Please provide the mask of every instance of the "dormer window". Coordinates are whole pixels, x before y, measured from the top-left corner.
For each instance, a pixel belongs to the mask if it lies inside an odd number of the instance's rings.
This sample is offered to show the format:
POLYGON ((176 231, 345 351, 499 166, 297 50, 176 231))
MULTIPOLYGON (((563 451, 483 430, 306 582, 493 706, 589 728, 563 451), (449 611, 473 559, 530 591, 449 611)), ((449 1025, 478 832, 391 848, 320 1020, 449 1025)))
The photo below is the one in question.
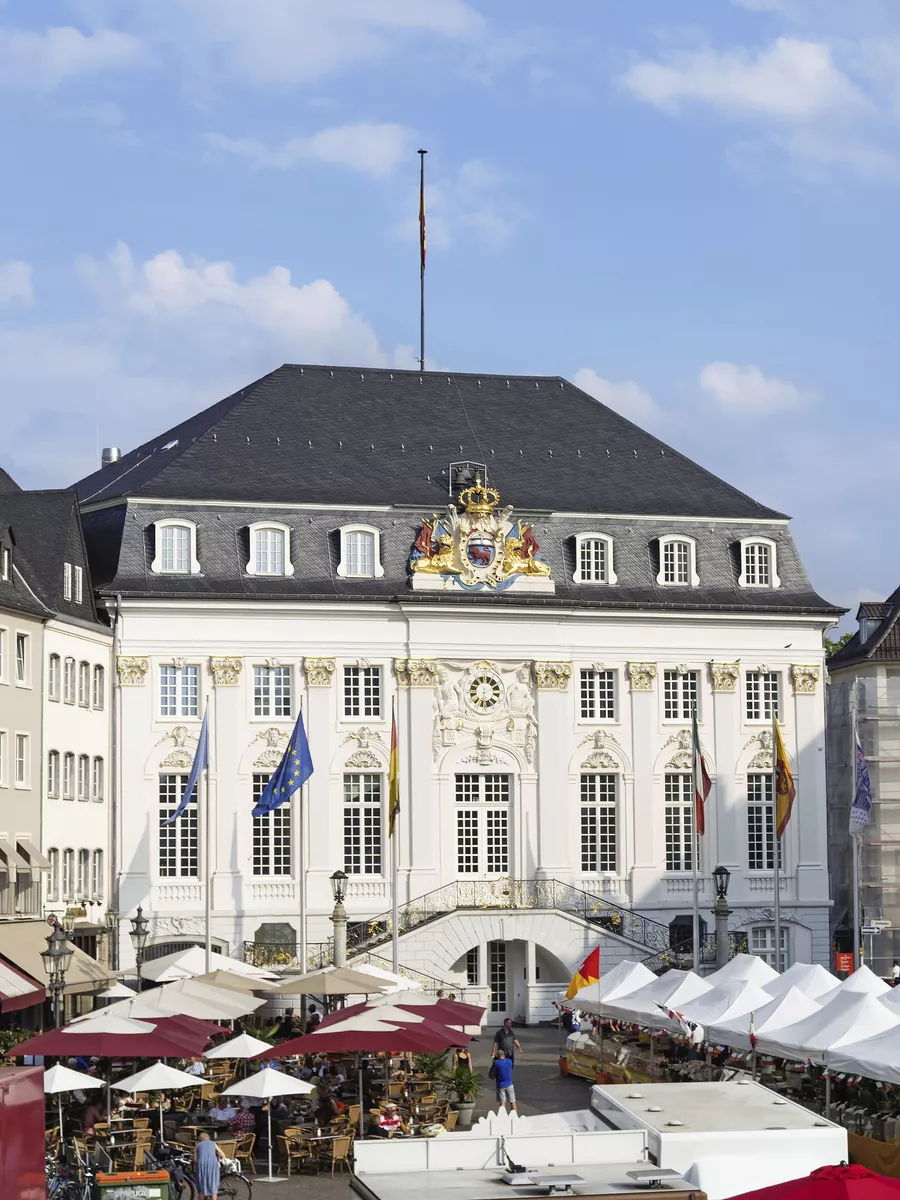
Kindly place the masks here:
POLYGON ((576 536, 576 568, 573 578, 574 582, 605 584, 614 584, 618 581, 613 566, 613 539, 607 535, 596 533, 584 533, 576 536))
POLYGON ((666 586, 699 586, 700 581, 696 568, 696 549, 693 539, 671 535, 659 538, 660 571, 657 577, 657 583, 666 586))
POLYGON ((155 522, 155 557, 150 568, 154 573, 191 574, 200 573, 200 565, 197 559, 196 546, 196 526, 192 522, 177 520, 164 520, 155 522))
POLYGON ((64 562, 63 567, 63 596, 65 601, 71 601, 72 597, 72 564, 68 562, 64 562))
POLYGON ((0 549, 0 580, 5 582, 10 580, 11 573, 11 563, 12 557, 11 548, 4 544, 0 549))
POLYGON ((250 543, 250 558, 246 565, 247 574, 252 575, 279 576, 292 575, 294 570, 290 557, 290 531, 288 527, 280 524, 254 524, 249 527, 250 543))
POLYGON ((741 571, 738 582, 740 587, 778 587, 780 583, 776 568, 776 543, 770 539, 756 537, 741 539, 740 545, 741 563, 741 571))
POLYGON ((380 561, 380 532, 373 527, 358 525, 341 528, 341 560, 337 570, 337 576, 347 578, 381 578, 385 573, 380 561))

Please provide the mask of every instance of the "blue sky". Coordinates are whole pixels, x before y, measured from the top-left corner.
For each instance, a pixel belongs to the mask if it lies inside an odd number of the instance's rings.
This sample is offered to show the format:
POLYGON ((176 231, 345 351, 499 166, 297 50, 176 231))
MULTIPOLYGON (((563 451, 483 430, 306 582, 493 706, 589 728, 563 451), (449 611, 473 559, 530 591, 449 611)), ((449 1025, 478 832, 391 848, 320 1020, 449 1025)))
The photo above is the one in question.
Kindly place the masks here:
POLYGON ((564 374, 767 504, 788 511, 813 580, 826 598, 849 605, 897 586, 897 302, 900 177, 900 6, 886 0, 510 0, 0 0, 0 128, 6 165, 0 201, 0 460, 25 486, 64 485, 93 468, 97 442, 128 447, 287 360, 413 366, 419 319, 416 232, 418 146, 428 147, 428 359, 443 369, 564 374))

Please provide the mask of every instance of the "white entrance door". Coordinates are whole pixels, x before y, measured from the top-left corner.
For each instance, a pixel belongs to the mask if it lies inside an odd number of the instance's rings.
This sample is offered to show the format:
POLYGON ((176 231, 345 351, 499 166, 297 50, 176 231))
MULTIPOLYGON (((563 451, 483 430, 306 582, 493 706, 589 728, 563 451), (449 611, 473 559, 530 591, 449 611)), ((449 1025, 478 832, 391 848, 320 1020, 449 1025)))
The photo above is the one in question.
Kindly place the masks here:
POLYGON ((491 1014, 505 1014, 507 1010, 507 993, 508 987, 506 946, 505 942, 490 942, 488 946, 488 965, 490 998, 489 1003, 489 1010, 491 1014))
POLYGON ((504 774, 466 774, 457 774, 455 781, 457 844, 457 871, 461 878, 491 879, 508 875, 510 870, 509 838, 511 778, 504 774))

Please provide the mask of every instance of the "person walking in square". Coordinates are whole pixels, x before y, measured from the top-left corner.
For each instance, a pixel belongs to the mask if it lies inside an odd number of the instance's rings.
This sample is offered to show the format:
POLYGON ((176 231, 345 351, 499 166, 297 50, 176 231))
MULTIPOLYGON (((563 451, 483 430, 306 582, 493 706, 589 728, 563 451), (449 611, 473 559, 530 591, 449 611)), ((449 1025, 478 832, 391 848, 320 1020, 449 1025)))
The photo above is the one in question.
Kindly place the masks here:
POLYGON ((516 1097, 513 1082, 513 1060, 507 1057, 504 1050, 499 1049, 488 1074, 495 1080, 498 1106, 505 1108, 508 1101, 511 1111, 517 1111, 516 1097))
POLYGON ((198 1191, 208 1200, 217 1200, 220 1183, 220 1160, 223 1156, 219 1147, 216 1142, 212 1141, 207 1133, 201 1132, 198 1137, 195 1153, 195 1178, 198 1191))
POLYGON ((493 1051, 495 1058, 502 1049, 507 1058, 514 1064, 516 1051, 521 1052, 521 1046, 515 1035, 510 1018, 506 1018, 501 1028, 497 1030, 493 1040, 493 1051))

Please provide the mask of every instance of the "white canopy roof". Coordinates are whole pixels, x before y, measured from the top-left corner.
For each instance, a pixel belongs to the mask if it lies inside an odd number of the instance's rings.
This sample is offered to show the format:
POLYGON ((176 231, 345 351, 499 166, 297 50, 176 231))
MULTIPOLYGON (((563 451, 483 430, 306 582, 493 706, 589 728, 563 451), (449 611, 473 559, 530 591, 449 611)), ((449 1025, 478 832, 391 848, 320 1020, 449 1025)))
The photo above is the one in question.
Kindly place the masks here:
MULTIPOLYGON (((155 982, 163 982, 200 975, 206 973, 206 961, 205 950, 199 946, 192 946, 187 949, 145 962, 141 969, 141 978, 155 982)), ((230 971, 251 977, 266 979, 278 978, 274 973, 266 972, 249 964, 230 958, 224 954, 216 953, 211 956, 211 969, 230 971)))
POLYGON ((621 962, 604 974, 599 981, 579 990, 573 1000, 568 1002, 573 1006, 588 1012, 599 1013, 601 1001, 610 1001, 620 999, 653 982, 657 977, 641 963, 627 960, 621 962))
POLYGON ((271 1048, 269 1043, 245 1033, 242 1033, 204 1053, 204 1057, 208 1058, 239 1059, 252 1058, 271 1048))
POLYGON ((796 962, 786 971, 776 976, 768 983, 764 985, 764 990, 773 996, 783 995, 794 987, 809 997, 822 1003, 826 1002, 828 995, 836 989, 841 982, 820 965, 796 962))
POLYGON ((890 991, 890 987, 878 976, 873 973, 870 968, 864 964, 840 983, 835 995, 850 993, 863 993, 873 996, 880 996, 890 991))
POLYGON ((797 987, 791 987, 783 994, 773 997, 756 1009, 723 1021, 712 1022, 707 1029, 707 1037, 710 1042, 735 1048, 750 1050, 749 1028, 752 1014, 757 1039, 763 1034, 774 1034, 786 1026, 800 1021, 818 1011, 822 1005, 797 987))
POLYGON ((821 1062, 828 1051, 875 1035, 900 1023, 900 1011, 893 1011, 874 996, 863 993, 836 994, 817 1012, 793 1024, 774 1031, 772 1035, 759 1037, 757 1049, 763 1052, 800 1061, 810 1058, 821 1062))
POLYGON ((845 1044, 827 1055, 828 1068, 895 1084, 900 1083, 900 1024, 864 1040, 845 1044))
POLYGON ((53 1094, 78 1090, 98 1089, 106 1086, 106 1081, 82 1072, 78 1072, 60 1064, 58 1064, 45 1071, 43 1083, 45 1094, 53 1094))
MULTIPOLYGON (((706 1027, 716 1020, 723 1021, 736 1018, 766 1004, 769 1000, 768 995, 752 980, 741 978, 725 982, 693 1000, 677 1006, 686 1019, 706 1027)), ((678 1033, 681 1027, 675 1022, 666 1019, 664 1027, 678 1033)))
POLYGON ((739 980, 748 980, 759 986, 763 986, 778 978, 777 972, 762 959, 755 955, 741 953, 736 955, 725 965, 714 972, 703 977, 705 981, 715 988, 726 981, 739 980))
POLYGON ((404 991, 421 990, 422 985, 418 980, 397 974, 385 968, 375 965, 367 961, 357 961, 349 965, 352 970, 361 971, 367 975, 383 980, 385 987, 404 991))
MULTIPOLYGON (((132 1019, 121 1005, 130 1005, 129 1000, 103 1008, 73 1019, 61 1032, 83 1033, 94 1031, 100 1031, 111 1034, 144 1034, 153 1032, 155 1025, 149 1022, 132 1019)), ((157 1018, 162 1014, 155 1014, 157 1018)))
POLYGON ((307 1094, 315 1090, 314 1085, 284 1073, 267 1065, 254 1074, 223 1089, 221 1095, 236 1095, 246 1097, 270 1098, 275 1096, 291 1094, 307 1094))
POLYGON ((97 999, 124 999, 132 997, 136 994, 134 990, 122 982, 118 980, 115 984, 99 994, 97 999))
POLYGON ((692 971, 670 970, 650 983, 614 1002, 602 1002, 601 1007, 603 1014, 621 1020, 660 1027, 668 1024, 668 1018, 659 1006, 682 1009, 684 1004, 712 990, 709 985, 692 971))
POLYGON ((201 1086, 206 1081, 203 1076, 193 1075, 173 1068, 162 1062, 158 1062, 111 1085, 114 1089, 135 1094, 159 1091, 166 1091, 201 1086))
POLYGON ((161 987, 148 990, 130 1000, 124 1000, 112 1005, 105 1011, 139 1019, 151 1019, 171 1015, 184 1015, 206 1020, 231 1020, 254 1011, 265 1004, 265 1000, 251 995, 202 984, 193 979, 181 979, 161 987))

